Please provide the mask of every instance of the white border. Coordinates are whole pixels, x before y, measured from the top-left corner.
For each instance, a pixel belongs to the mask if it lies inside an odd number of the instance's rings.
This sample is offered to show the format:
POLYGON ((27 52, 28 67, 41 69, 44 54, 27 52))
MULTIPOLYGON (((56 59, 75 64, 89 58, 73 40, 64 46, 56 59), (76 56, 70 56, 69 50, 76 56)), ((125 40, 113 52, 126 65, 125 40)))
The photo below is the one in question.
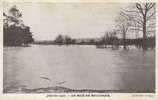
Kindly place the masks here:
MULTIPOLYGON (((68 97, 45 97, 50 94, 52 93, 35 94, 3 94, 2 90, 3 88, 3 26, 3 20, 0 20, 0 38, 1 36, 0 43, 0 91, 0 100, 58 100, 56 99, 63 100, 67 99, 65 100, 75 99, 79 100, 82 99, 86 99, 91 100, 89 99, 96 100, 94 99, 109 100, 158 100, 158 93, 157 95, 158 89, 157 90, 158 85, 157 82, 158 78, 157 75, 158 77, 157 59, 156 60, 156 93, 105 93, 110 95, 110 97, 68 97)), ((123 2, 147 2, 152 1, 157 3, 157 1, 155 0, 3 0, 1 1, 0 2, 0 19, 2 19, 3 15, 2 16, 3 8, 3 2, 51 2, 55 3, 60 2, 84 2, 84 3, 88 2, 92 2, 94 3, 99 2, 103 2, 105 3, 110 2, 114 3, 123 2)), ((158 18, 158 6, 156 3, 156 31, 158 28, 158 24, 157 26, 158 18)), ((158 52, 158 48, 157 44, 158 42, 157 35, 156 36, 156 58, 157 58, 158 52)), ((155 32, 157 33, 157 31, 155 32)), ((57 94, 56 92, 55 94, 57 94)))

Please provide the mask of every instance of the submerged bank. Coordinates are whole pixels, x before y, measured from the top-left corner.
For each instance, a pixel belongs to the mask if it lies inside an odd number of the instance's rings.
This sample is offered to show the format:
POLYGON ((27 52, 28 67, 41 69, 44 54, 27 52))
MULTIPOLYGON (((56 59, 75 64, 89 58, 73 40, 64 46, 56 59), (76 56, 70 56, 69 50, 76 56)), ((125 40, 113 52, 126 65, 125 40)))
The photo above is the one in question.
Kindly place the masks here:
POLYGON ((39 88, 35 89, 28 89, 24 87, 15 87, 4 89, 4 91, 2 92, 7 93, 153 93, 156 91, 153 89, 145 89, 141 90, 137 89, 128 89, 112 90, 101 90, 85 89, 77 89, 79 90, 75 89, 72 89, 64 87, 56 86, 54 87, 39 88))

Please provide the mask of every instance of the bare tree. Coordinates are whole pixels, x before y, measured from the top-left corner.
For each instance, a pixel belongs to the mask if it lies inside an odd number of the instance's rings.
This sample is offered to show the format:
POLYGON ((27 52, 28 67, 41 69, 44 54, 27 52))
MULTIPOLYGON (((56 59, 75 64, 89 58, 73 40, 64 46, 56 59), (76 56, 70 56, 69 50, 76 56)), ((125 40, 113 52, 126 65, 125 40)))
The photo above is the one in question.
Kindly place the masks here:
POLYGON ((133 7, 129 10, 123 10, 125 11, 124 14, 128 16, 130 18, 131 28, 129 29, 134 30, 141 31, 143 34, 143 45, 142 43, 143 49, 146 49, 146 43, 147 35, 153 33, 155 33, 155 11, 156 13, 155 7, 155 3, 135 3, 133 7))
POLYGON ((116 24, 117 30, 117 31, 121 33, 123 36, 123 48, 126 49, 127 49, 126 44, 126 35, 128 30, 130 26, 130 20, 128 15, 124 13, 124 10, 121 10, 117 19, 116 18, 117 26, 116 24))

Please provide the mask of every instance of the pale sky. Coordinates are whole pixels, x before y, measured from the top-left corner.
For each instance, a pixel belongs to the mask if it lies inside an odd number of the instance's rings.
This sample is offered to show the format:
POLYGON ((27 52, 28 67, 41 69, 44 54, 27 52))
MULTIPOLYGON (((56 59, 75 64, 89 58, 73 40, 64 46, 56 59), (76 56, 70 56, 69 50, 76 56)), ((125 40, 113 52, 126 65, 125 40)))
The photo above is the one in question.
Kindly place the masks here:
POLYGON ((20 3, 12 4, 14 3, 10 4, 4 4, 4 11, 5 11, 9 8, 14 5, 16 5, 18 9, 22 12, 24 24, 30 26, 34 36, 35 40, 52 40, 59 34, 66 34, 74 38, 90 38, 99 37, 105 34, 105 31, 111 30, 115 28, 115 18, 116 18, 121 7, 125 5, 126 4, 112 3, 20 3))

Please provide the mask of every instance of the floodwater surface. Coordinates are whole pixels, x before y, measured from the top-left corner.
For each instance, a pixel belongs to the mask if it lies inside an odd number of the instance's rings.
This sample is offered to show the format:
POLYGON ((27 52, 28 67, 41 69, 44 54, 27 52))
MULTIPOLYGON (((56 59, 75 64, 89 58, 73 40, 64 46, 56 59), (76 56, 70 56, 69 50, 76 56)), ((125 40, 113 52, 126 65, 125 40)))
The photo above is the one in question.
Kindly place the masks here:
POLYGON ((107 90, 112 90, 133 89, 141 90, 148 89, 153 89, 154 91, 155 85, 155 55, 154 50, 144 51, 135 49, 127 50, 98 49, 94 46, 57 46, 51 45, 45 46, 37 45, 33 45, 30 47, 4 47, 4 79, 3 85, 5 89, 9 87, 15 87, 22 86, 28 89, 33 89, 50 87, 59 86, 68 88, 73 89, 84 89, 107 90))

